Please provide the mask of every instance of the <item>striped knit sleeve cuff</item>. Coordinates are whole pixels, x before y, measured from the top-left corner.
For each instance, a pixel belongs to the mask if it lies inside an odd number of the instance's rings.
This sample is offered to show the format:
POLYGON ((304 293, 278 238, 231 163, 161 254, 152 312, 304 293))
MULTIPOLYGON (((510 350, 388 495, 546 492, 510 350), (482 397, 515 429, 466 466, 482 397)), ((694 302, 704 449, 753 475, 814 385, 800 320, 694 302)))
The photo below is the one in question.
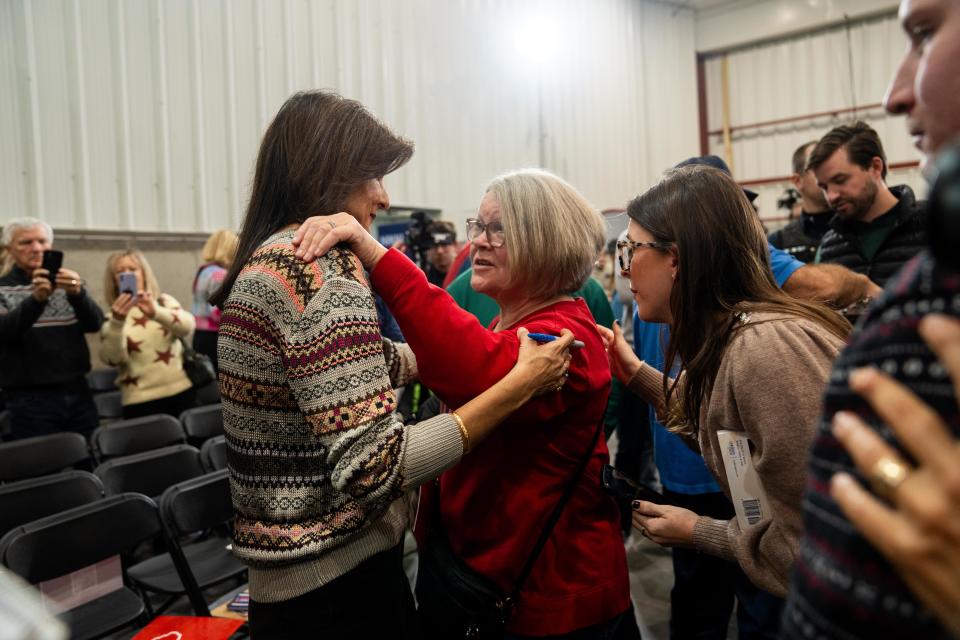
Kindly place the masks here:
POLYGON ((404 461, 403 475, 405 488, 415 487, 434 478, 458 462, 463 454, 463 445, 459 427, 450 413, 444 413, 432 418, 408 426, 407 443, 404 461))
POLYGON ((729 537, 729 529, 732 521, 714 519, 702 516, 697 519, 694 529, 692 542, 697 550, 731 561, 737 562, 729 537))
POLYGON ((406 343, 392 341, 383 337, 382 342, 386 361, 388 366, 391 384, 394 388, 398 388, 417 378, 418 374, 416 358, 410 346, 406 343))

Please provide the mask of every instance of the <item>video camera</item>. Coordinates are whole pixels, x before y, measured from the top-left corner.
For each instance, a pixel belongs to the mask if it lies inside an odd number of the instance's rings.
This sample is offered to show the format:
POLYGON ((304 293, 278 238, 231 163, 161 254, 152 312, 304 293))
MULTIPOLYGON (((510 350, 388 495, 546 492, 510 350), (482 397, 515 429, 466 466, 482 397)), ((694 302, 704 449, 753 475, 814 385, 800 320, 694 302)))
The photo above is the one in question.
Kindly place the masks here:
POLYGON ((795 205, 802 197, 800 193, 795 188, 787 188, 779 200, 777 200, 777 208, 787 210, 788 212, 792 210, 795 205))
POLYGON ((414 260, 421 268, 426 269, 426 256, 428 251, 436 246, 456 243, 456 234, 449 222, 433 220, 423 211, 415 211, 410 215, 414 222, 405 232, 404 239, 408 249, 413 255, 414 260))

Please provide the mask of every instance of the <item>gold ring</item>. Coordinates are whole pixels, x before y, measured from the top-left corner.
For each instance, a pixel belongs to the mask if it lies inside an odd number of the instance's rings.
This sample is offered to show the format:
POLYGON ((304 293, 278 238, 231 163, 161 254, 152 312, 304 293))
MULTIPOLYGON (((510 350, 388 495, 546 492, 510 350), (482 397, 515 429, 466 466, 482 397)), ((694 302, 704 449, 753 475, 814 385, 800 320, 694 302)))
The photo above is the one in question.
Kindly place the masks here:
POLYGON ((903 482, 906 478, 909 470, 907 466, 891 457, 887 456, 883 456, 876 461, 871 470, 870 477, 871 484, 875 492, 884 498, 891 499, 895 491, 903 482))
POLYGON ((74 286, 75 286, 79 283, 78 282, 76 279, 72 279, 71 281, 71 285, 74 286))

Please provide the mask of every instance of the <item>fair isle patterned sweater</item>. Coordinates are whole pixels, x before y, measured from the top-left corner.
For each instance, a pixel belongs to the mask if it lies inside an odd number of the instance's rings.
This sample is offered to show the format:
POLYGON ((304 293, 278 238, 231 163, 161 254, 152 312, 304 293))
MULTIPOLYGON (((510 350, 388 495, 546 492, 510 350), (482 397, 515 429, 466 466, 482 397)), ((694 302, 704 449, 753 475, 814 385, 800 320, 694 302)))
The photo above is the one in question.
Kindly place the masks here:
POLYGON ((119 373, 116 383, 121 392, 123 405, 139 404, 173 396, 190 388, 192 384, 183 369, 181 338, 190 334, 194 328, 194 318, 190 313, 182 309, 177 300, 168 294, 160 294, 155 303, 155 316, 149 319, 139 308, 134 307, 122 322, 111 316, 102 327, 100 357, 108 365, 118 367, 119 373))
POLYGON ((277 602, 300 596, 341 576, 371 556, 398 544, 409 519, 407 490, 433 478, 458 460, 463 451, 458 427, 449 413, 406 427, 397 413, 394 388, 416 377, 416 362, 408 346, 382 339, 372 293, 357 257, 339 246, 309 265, 295 258, 290 229, 267 238, 243 268, 224 306, 218 343, 219 373, 235 519, 233 550, 249 566, 250 596, 258 602, 277 602))

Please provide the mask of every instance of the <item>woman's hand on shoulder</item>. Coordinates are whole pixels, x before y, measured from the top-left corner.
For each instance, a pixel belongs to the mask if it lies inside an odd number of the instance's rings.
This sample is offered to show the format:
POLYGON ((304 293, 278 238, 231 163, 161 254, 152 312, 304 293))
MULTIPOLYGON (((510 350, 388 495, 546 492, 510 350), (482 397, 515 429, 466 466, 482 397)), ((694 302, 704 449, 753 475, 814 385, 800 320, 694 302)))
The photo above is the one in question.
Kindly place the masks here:
POLYGON ((604 344, 605 350, 607 351, 611 372, 619 381, 625 384, 632 378, 642 363, 625 339, 618 322, 614 322, 612 330, 600 325, 596 325, 604 344))
POLYGON ((314 216, 305 220, 295 233, 292 243, 296 250, 296 256, 305 262, 310 262, 319 257, 325 255, 333 246, 346 241, 367 270, 372 270, 387 251, 350 213, 342 212, 331 215, 314 216))
POLYGON ((559 391, 566 381, 570 363, 572 357, 569 350, 574 337, 571 331, 563 329, 558 339, 541 345, 529 337, 527 329, 522 327, 517 330, 520 345, 517 363, 508 375, 517 376, 517 384, 529 386, 533 396, 559 391))

